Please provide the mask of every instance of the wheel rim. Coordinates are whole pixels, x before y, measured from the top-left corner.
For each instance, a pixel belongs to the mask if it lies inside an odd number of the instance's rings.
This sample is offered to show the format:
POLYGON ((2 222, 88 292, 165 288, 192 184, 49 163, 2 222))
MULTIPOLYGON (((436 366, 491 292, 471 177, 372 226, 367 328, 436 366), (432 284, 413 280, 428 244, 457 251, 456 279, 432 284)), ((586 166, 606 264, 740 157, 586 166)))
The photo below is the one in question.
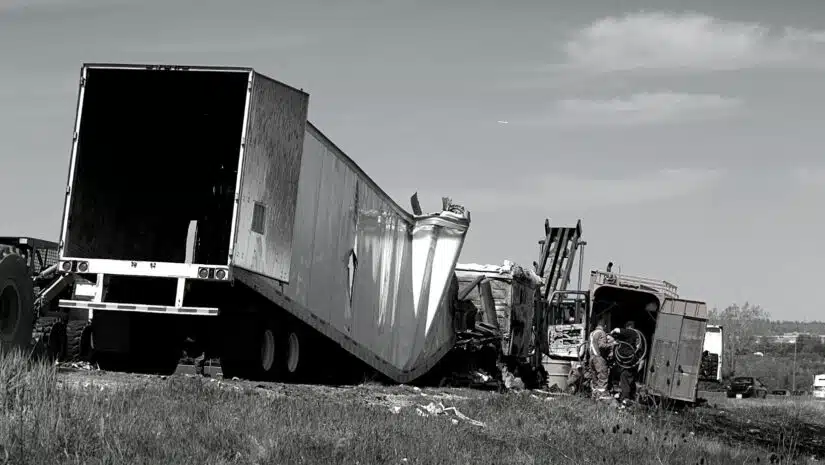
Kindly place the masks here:
POLYGON ((262 368, 266 371, 269 371, 274 363, 275 355, 275 338, 272 330, 266 329, 263 334, 262 340, 261 351, 262 368))
POLYGON ((288 350, 287 367, 289 372, 294 373, 297 369, 299 361, 300 355, 300 342, 298 336, 293 332, 291 332, 288 339, 288 350))
POLYGON ((0 335, 5 339, 11 337, 15 334, 19 319, 20 313, 20 306, 19 295, 16 286, 12 283, 6 283, 0 294, 0 335))

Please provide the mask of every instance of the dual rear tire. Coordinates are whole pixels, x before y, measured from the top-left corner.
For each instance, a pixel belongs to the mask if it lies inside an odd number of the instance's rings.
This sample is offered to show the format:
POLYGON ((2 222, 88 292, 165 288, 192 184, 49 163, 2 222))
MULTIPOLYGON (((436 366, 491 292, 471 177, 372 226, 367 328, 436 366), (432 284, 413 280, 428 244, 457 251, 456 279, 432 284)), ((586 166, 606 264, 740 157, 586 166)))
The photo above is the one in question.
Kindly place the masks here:
POLYGON ((278 381, 291 382, 308 381, 311 377, 309 357, 312 353, 312 334, 297 321, 284 321, 280 319, 249 316, 245 318, 238 316, 226 328, 233 333, 227 335, 222 351, 221 364, 224 378, 239 378, 260 381, 278 381))

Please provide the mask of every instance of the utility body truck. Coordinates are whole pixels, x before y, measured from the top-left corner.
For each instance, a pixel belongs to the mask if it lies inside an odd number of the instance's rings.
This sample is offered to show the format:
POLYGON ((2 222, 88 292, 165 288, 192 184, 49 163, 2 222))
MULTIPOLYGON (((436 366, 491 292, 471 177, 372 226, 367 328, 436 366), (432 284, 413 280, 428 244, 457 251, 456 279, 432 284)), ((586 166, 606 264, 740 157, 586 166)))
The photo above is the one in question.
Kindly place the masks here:
POLYGON ((678 296, 677 287, 669 282, 617 273, 610 270, 591 270, 589 290, 562 290, 551 293, 549 301, 551 315, 564 315, 555 319, 556 325, 551 325, 551 335, 561 327, 568 331, 563 344, 550 338, 549 357, 559 360, 568 360, 575 365, 586 365, 589 358, 589 335, 600 322, 608 332, 632 320, 642 337, 642 347, 634 363, 638 371, 637 382, 640 386, 640 394, 662 399, 669 399, 691 403, 696 402, 699 375, 708 316, 706 302, 683 299, 678 296))

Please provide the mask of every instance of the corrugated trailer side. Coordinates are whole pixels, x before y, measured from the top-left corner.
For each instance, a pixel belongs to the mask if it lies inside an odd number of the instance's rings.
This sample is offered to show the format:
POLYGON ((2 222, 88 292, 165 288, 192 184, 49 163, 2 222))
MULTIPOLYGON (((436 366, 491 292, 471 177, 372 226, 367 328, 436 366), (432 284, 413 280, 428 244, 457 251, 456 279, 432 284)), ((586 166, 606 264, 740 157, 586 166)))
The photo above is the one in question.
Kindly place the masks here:
POLYGON ((466 215, 448 212, 416 217, 403 210, 350 159, 316 128, 308 123, 304 141, 294 227, 289 283, 281 283, 238 269, 237 277, 377 370, 398 382, 407 382, 427 372, 453 346, 454 334, 448 288, 470 222, 466 215))

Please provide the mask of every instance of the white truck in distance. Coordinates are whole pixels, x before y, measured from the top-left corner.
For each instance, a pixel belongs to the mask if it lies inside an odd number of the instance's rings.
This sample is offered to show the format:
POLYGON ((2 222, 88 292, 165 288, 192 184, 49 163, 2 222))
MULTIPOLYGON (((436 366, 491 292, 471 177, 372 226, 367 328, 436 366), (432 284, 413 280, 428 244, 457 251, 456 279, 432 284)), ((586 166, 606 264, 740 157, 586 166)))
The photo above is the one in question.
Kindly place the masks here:
POLYGON ((94 356, 103 369, 169 373, 175 370, 186 337, 220 358, 225 377, 294 380, 342 366, 354 356, 395 382, 410 382, 428 371, 452 346, 455 339, 450 311, 453 271, 469 226, 469 212, 445 201, 444 211, 429 215, 412 215, 397 205, 350 159, 306 119, 309 95, 247 68, 85 64, 82 69, 59 249, 60 269, 93 282, 59 303, 67 311, 89 310, 94 356))
POLYGON ((825 374, 814 375, 813 390, 813 397, 819 399, 825 399, 825 374))
POLYGON ((722 382, 723 353, 724 337, 723 327, 718 325, 707 325, 706 330, 704 344, 702 364, 702 380, 707 381, 722 382))

